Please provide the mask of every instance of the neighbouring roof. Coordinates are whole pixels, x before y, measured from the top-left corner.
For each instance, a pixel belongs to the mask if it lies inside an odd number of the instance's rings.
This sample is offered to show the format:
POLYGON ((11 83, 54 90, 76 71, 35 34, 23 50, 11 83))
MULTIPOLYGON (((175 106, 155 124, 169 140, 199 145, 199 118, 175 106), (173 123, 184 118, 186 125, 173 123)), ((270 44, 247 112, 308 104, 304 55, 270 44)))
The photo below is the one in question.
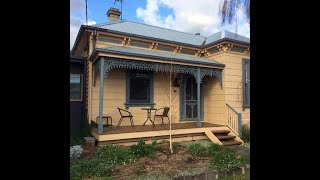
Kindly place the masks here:
POLYGON ((210 60, 206 58, 202 58, 188 55, 172 53, 173 52, 168 52, 151 50, 147 50, 135 48, 131 48, 120 46, 108 46, 110 47, 102 48, 97 48, 96 51, 108 52, 122 54, 128 55, 132 55, 144 57, 149 57, 161 59, 166 60, 172 60, 184 62, 194 63, 210 65, 219 66, 223 66, 225 65, 214 60, 210 60))
POLYGON ((234 40, 247 43, 250 43, 250 38, 244 37, 246 36, 241 36, 241 35, 224 30, 225 31, 221 31, 216 33, 212 35, 207 38, 205 44, 208 45, 206 44, 211 44, 218 41, 223 39, 227 39, 234 40))

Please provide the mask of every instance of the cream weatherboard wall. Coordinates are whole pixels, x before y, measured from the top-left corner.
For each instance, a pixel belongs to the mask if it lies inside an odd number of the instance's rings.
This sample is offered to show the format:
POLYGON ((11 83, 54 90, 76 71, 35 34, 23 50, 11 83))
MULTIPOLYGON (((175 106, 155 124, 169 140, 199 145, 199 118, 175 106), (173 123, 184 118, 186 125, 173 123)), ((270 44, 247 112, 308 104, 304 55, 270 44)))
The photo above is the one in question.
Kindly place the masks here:
POLYGON ((224 52, 217 54, 210 55, 208 58, 213 59, 217 61, 225 64, 225 67, 223 71, 224 81, 225 98, 225 102, 232 106, 236 111, 242 113, 242 118, 243 124, 251 123, 250 122, 250 108, 245 108, 244 110, 242 106, 243 104, 243 91, 242 68, 242 64, 243 58, 248 59, 250 60, 250 56, 238 53, 231 52, 227 51, 228 52, 224 52))
POLYGON ((207 122, 215 124, 220 124, 225 125, 227 124, 225 112, 225 94, 224 96, 225 91, 223 87, 222 89, 220 83, 216 78, 209 78, 207 77, 203 80, 206 81, 204 85, 204 121, 207 122))
MULTIPOLYGON (((117 107, 125 109, 126 95, 126 69, 114 69, 109 72, 108 77, 104 81, 104 89, 103 110, 105 114, 112 116, 114 126, 119 122, 120 116, 119 112, 117 107)), ((161 108, 165 106, 169 106, 169 79, 167 73, 154 73, 154 98, 155 108, 161 108)), ((98 76, 96 79, 96 84, 92 91, 92 120, 96 121, 95 120, 99 113, 99 105, 100 83, 100 79, 98 76)), ((171 113, 172 113, 172 123, 179 123, 179 88, 175 87, 172 87, 172 97, 173 97, 171 113)), ((129 107, 128 111, 132 113, 135 126, 136 125, 142 125, 147 117, 147 111, 140 109, 143 107, 129 107)), ((130 122, 126 119, 124 119, 121 124, 121 126, 129 126, 130 122)), ((161 123, 161 119, 157 119, 156 124, 161 123)), ((165 118, 163 123, 168 123, 167 119, 165 118)), ((152 111, 152 116, 154 116, 154 111, 152 111)), ((149 122, 145 124, 151 124, 149 120, 149 122)))

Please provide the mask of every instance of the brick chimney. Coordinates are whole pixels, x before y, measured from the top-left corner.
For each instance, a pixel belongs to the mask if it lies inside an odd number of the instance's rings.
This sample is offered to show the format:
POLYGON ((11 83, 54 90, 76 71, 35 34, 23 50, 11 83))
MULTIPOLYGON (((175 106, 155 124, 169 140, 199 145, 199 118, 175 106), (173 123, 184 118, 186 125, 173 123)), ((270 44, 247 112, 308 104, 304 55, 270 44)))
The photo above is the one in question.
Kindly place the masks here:
POLYGON ((120 18, 121 12, 118 10, 120 9, 114 8, 111 7, 107 12, 107 14, 106 14, 110 23, 110 21, 115 21, 120 19, 119 16, 120 18))

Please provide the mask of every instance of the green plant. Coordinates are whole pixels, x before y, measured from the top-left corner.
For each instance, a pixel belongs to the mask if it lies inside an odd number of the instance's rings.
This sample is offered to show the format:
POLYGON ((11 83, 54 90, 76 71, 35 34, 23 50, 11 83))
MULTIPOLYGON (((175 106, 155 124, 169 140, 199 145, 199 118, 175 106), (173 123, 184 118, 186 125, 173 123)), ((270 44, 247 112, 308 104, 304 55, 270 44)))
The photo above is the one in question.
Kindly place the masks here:
POLYGON ((250 128, 248 124, 244 125, 242 127, 242 140, 245 142, 250 142, 250 128))
POLYGON ((80 145, 84 145, 84 141, 83 137, 77 136, 70 136, 70 148, 71 146, 80 145))
POLYGON ((105 161, 97 159, 91 159, 89 160, 80 160, 75 162, 70 168, 70 175, 71 179, 77 179, 81 178, 85 176, 89 176, 91 177, 95 176, 100 177, 110 176, 112 172, 113 165, 108 163, 105 161))
POLYGON ((221 172, 227 172, 234 169, 239 168, 245 165, 245 161, 244 160, 241 156, 237 156, 236 152, 234 150, 227 148, 225 148, 225 149, 215 154, 214 158, 212 159, 210 163, 210 167, 217 170, 221 172))
POLYGON ((189 146, 189 152, 194 155, 203 156, 209 155, 208 154, 208 149, 204 146, 198 143, 196 143, 189 146))
POLYGON ((106 145, 108 146, 103 146, 98 148, 95 154, 95 158, 102 159, 107 162, 113 164, 119 163, 124 165, 127 164, 131 163, 134 159, 134 157, 130 151, 129 149, 122 147, 118 146, 106 145))
POLYGON ((133 145, 130 147, 130 151, 131 151, 134 157, 138 158, 143 156, 147 156, 151 158, 154 158, 155 156, 155 152, 157 144, 155 140, 153 141, 151 145, 145 144, 145 141, 142 139, 140 139, 137 145, 133 145))
POLYGON ((218 153, 223 149, 223 147, 217 144, 212 143, 208 148, 208 153, 210 156, 214 156, 218 153))

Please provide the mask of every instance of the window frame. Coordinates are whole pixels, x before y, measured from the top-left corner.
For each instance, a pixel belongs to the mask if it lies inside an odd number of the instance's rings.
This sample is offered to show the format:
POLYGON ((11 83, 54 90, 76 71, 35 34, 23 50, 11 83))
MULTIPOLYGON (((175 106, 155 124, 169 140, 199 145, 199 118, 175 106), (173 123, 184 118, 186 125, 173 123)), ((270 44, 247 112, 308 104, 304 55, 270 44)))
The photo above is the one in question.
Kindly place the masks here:
POLYGON ((251 87, 250 82, 251 78, 249 77, 251 77, 250 73, 251 75, 250 68, 250 59, 247 59, 243 58, 242 61, 242 73, 243 95, 243 109, 248 108, 250 108, 250 85, 251 87), (248 63, 248 68, 249 84, 247 87, 246 83, 246 77, 247 71, 246 66, 248 63))
MULTIPOLYGON (((72 74, 73 75, 80 75, 80 99, 71 99, 71 97, 69 97, 71 103, 72 102, 82 102, 83 100, 83 74, 74 73, 70 73, 70 78, 72 74)), ((69 81, 69 85, 70 87, 70 83, 69 81)))
MULTIPOLYGON (((153 71, 149 71, 150 79, 150 85, 149 83, 150 88, 150 92, 149 96, 150 98, 148 103, 134 102, 130 102, 130 82, 131 74, 132 70, 128 69, 126 72, 126 99, 125 106, 127 110, 130 107, 149 107, 153 108, 155 104, 154 101, 154 73, 153 71)), ((144 70, 140 70, 138 71, 142 71, 144 70)))

